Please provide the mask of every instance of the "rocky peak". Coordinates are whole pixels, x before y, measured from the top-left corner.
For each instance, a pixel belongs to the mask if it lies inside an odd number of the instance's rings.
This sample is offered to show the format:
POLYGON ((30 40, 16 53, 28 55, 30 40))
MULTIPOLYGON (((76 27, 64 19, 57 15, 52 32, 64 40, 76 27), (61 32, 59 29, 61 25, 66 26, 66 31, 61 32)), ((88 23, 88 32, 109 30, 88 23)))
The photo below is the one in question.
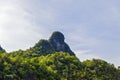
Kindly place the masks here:
POLYGON ((65 40, 64 42, 65 38, 63 34, 61 32, 57 31, 55 33, 54 31, 49 40, 49 41, 54 48, 56 52, 61 52, 59 51, 66 52, 67 52, 71 54, 71 55, 75 55, 74 54, 70 48, 65 42, 65 40))
POLYGON ((55 32, 53 32, 53 33, 49 39, 50 40, 43 40, 45 39, 40 40, 37 44, 36 42, 36 45, 33 47, 37 49, 40 54, 48 54, 56 52, 62 52, 60 51, 64 52, 68 52, 70 55, 74 55, 74 54, 67 44, 66 44, 64 40, 65 40, 65 38, 63 34, 61 32, 57 31, 55 32))
POLYGON ((65 39, 63 34, 61 32, 55 31, 57 32, 53 32, 52 36, 50 37, 49 41, 54 42, 63 43, 65 39))
POLYGON ((5 51, 0 45, 0 53, 2 52, 6 52, 5 51))

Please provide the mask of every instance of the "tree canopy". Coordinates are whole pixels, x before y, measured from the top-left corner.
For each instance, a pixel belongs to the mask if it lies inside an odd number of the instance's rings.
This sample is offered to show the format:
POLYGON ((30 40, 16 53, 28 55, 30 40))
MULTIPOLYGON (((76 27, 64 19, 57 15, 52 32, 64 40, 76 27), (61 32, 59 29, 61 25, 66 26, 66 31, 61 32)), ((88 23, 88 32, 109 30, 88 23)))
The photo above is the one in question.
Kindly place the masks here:
POLYGON ((82 62, 75 56, 71 55, 67 53, 60 52, 54 53, 53 54, 32 56, 28 55, 29 54, 27 53, 31 51, 26 51, 19 50, 19 51, 11 53, 4 53, 0 54, 0 80, 120 80, 120 70, 119 68, 115 68, 113 64, 108 63, 105 61, 99 59, 87 60, 82 62))

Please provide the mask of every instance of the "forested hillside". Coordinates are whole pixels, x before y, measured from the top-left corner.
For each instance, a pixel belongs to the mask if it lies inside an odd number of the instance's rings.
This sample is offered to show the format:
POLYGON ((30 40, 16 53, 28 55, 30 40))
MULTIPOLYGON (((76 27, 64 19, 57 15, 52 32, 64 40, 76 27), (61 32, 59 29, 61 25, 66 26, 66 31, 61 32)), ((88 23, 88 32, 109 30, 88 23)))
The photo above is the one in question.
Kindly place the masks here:
POLYGON ((20 50, 8 53, 7 52, 6 53, 4 49, 0 48, 0 80, 120 80, 120 68, 116 68, 113 64, 107 62, 100 59, 87 60, 82 62, 78 59, 69 47, 64 41, 64 36, 63 34, 59 32, 55 32, 50 38, 49 40, 41 40, 32 47, 31 48, 24 51, 25 50, 20 50))

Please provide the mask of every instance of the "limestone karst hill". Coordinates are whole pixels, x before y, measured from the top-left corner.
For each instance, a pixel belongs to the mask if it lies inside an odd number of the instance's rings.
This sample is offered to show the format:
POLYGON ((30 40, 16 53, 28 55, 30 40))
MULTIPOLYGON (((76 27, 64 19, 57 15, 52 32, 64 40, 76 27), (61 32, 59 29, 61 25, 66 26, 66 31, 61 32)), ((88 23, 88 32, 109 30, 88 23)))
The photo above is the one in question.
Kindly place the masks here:
POLYGON ((112 64, 100 59, 86 60, 82 62, 77 58, 65 41, 64 35, 60 32, 56 31, 58 32, 54 32, 48 40, 44 40, 44 39, 41 40, 32 47, 31 48, 24 51, 25 50, 20 50, 8 53, 3 51, 5 50, 4 49, 0 47, 0 51, 2 51, 0 55, 0 80, 120 80, 120 69, 119 67, 117 68, 112 64))
POLYGON ((53 32, 53 33, 49 39, 50 40, 46 40, 42 39, 37 43, 35 45, 33 48, 38 49, 36 50, 40 53, 37 54, 49 54, 55 52, 66 52, 70 54, 70 55, 74 55, 73 51, 72 51, 65 41, 65 39, 64 35, 60 32, 56 31, 57 32, 53 32))

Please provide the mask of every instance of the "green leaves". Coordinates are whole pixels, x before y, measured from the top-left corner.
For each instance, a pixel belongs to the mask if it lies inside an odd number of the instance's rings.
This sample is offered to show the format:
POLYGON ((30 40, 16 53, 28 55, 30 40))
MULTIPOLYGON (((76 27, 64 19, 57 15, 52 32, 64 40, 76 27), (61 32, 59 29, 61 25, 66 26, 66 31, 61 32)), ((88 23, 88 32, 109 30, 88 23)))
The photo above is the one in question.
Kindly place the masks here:
POLYGON ((87 60, 83 62, 80 62, 75 56, 71 56, 69 53, 65 53, 61 52, 57 53, 49 54, 45 56, 42 55, 42 56, 39 55, 30 57, 29 52, 18 50, 20 51, 9 53, 11 54, 0 54, 0 80, 119 80, 120 76, 120 68, 116 69, 113 64, 108 63, 105 61, 99 59, 87 60))

